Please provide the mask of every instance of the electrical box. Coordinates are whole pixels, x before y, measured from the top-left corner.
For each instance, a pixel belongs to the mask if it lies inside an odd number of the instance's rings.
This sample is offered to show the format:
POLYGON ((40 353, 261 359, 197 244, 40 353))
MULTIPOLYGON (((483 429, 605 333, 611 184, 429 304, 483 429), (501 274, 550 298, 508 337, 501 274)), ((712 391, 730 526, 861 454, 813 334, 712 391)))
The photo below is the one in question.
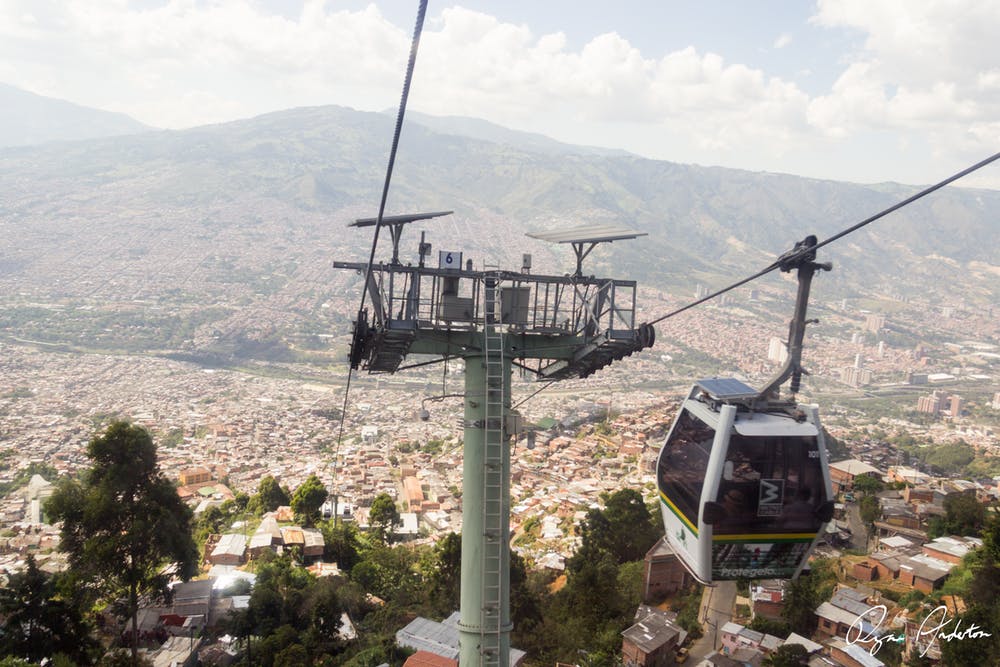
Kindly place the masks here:
POLYGON ((509 324, 524 325, 528 323, 530 300, 530 287, 502 287, 500 291, 500 323, 509 324))
POLYGON ((517 411, 512 409, 507 415, 506 418, 505 430, 508 435, 517 435, 521 433, 525 430, 525 421, 523 416, 517 411))
POLYGON ((437 309, 437 318, 441 320, 450 321, 474 321, 473 304, 473 299, 470 297, 460 297, 456 295, 442 294, 438 300, 437 309))

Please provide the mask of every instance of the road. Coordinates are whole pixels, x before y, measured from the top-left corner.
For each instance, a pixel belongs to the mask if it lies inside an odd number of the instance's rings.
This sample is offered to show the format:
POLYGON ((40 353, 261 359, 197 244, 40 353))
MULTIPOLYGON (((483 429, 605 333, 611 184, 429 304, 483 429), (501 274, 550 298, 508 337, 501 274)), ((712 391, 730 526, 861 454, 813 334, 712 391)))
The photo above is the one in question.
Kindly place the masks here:
POLYGON ((736 581, 723 581, 718 583, 713 587, 705 587, 699 617, 702 622, 704 633, 703 637, 695 641, 691 646, 690 653, 692 660, 699 660, 718 648, 721 644, 720 632, 723 625, 731 620, 737 591, 736 581))

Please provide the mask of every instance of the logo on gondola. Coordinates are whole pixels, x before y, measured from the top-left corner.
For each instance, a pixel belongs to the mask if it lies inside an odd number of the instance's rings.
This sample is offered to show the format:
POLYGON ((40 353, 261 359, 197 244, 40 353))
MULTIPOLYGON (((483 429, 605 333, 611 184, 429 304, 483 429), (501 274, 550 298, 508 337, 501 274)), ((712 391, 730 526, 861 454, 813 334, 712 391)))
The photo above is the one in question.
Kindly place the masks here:
POLYGON ((760 479, 759 491, 758 516, 780 516, 782 508, 784 480, 780 479, 760 479))

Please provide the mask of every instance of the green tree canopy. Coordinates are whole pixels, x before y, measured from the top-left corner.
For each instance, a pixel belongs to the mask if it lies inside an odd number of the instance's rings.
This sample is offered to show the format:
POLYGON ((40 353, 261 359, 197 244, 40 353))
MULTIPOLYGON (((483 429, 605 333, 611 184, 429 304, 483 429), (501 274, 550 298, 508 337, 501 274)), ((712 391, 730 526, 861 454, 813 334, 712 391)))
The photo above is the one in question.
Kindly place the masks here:
POLYGON ((807 637, 815 630, 817 621, 814 611, 822 601, 817 584, 817 579, 813 575, 801 576, 787 583, 782 616, 792 630, 807 637))
POLYGON ((277 557, 260 568, 247 609, 232 614, 227 621, 227 630, 241 638, 254 637, 251 654, 246 662, 267 667, 282 667, 295 664, 312 665, 343 664, 344 658, 340 656, 347 646, 342 636, 341 613, 349 610, 356 620, 365 613, 364 591, 341 577, 315 577, 303 568, 296 566, 288 556, 277 557))
POLYGON ((859 515, 868 528, 870 534, 874 534, 874 522, 880 519, 881 515, 881 508, 877 497, 870 495, 863 495, 859 501, 859 515))
POLYGON ((62 594, 57 579, 39 570, 33 555, 28 555, 25 570, 10 576, 7 585, 0 590, 0 617, 5 619, 3 630, 0 634, 0 655, 20 656, 36 662, 60 652, 71 658, 75 664, 91 664, 97 646, 85 621, 80 598, 62 594))
POLYGON ((975 451, 973 447, 963 441, 942 445, 926 450, 925 454, 924 463, 934 469, 946 473, 959 473, 975 459, 975 451))
POLYGON ((291 500, 291 507, 296 514, 302 517, 305 524, 309 526, 313 525, 319 518, 320 509, 328 496, 328 491, 316 475, 312 473, 295 491, 291 500))
POLYGON ((786 644, 779 647, 772 655, 765 659, 764 664, 770 667, 800 667, 808 664, 808 651, 802 644, 786 644))
POLYGON ((625 488, 604 497, 605 509, 593 509, 589 511, 581 526, 582 537, 593 548, 609 554, 617 564, 633 561, 641 560, 662 534, 662 530, 645 504, 640 493, 634 489, 625 488))
POLYGON ((357 527, 353 522, 338 522, 334 518, 320 523, 319 527, 324 537, 324 557, 327 561, 336 562, 343 571, 349 571, 358 562, 360 545, 357 527))
POLYGON ((957 494, 947 496, 944 501, 944 508, 946 513, 944 527, 947 534, 966 536, 978 536, 982 530, 985 520, 985 508, 973 494, 957 494))
POLYGON ((164 566, 174 564, 174 574, 186 581, 197 571, 198 552, 191 535, 191 510, 181 501, 174 484, 159 471, 155 444, 145 429, 118 421, 110 424, 104 434, 93 438, 88 445, 87 454, 92 463, 80 482, 64 478, 46 505, 46 512, 53 521, 62 521, 60 550, 68 553, 71 570, 96 583, 107 595, 125 598, 127 615, 132 619, 132 658, 136 664, 137 613, 140 597, 160 598, 169 594, 164 566))
POLYGON ((865 495, 873 495, 883 490, 884 486, 883 481, 872 475, 860 475, 854 478, 853 486, 854 490, 865 495))
POLYGON ((392 532, 392 527, 400 523, 400 515, 393 499, 387 493, 382 493, 374 498, 369 513, 369 521, 371 526, 376 529, 384 542, 389 542, 392 532))
POLYGON ((290 504, 290 500, 288 495, 273 476, 269 475, 261 479, 258 485, 258 490, 256 495, 249 501, 248 508, 255 512, 262 513, 275 511, 279 506, 285 506, 290 504))
POLYGON ((428 576, 431 601, 439 614, 446 616, 459 607, 461 574, 461 559, 462 539, 460 534, 450 533, 436 543, 433 553, 432 562, 428 576))
MULTIPOLYGON (((971 569, 971 578, 955 591, 964 597, 968 606, 967 610, 957 619, 950 615, 951 622, 945 629, 945 633, 959 627, 968 632, 983 631, 991 636, 979 635, 958 641, 940 641, 942 664, 953 665, 957 667, 1000 664, 1000 633, 995 632, 1000 618, 1000 519, 993 515, 986 523, 982 533, 983 547, 967 554, 963 561, 962 567, 971 569)), ((953 575, 944 586, 949 587, 952 583, 953 575)))

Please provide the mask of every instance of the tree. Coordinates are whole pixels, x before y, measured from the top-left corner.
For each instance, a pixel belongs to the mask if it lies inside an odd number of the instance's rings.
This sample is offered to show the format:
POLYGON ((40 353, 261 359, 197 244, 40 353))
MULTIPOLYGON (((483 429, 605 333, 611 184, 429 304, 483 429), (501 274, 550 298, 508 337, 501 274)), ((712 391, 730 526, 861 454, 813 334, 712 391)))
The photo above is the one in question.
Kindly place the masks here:
POLYGON ((454 533, 449 533, 436 544, 433 554, 433 559, 428 576, 431 601, 439 613, 446 615, 458 608, 460 599, 461 563, 461 554, 462 540, 461 535, 454 533))
POLYGON ((33 555, 28 555, 25 570, 10 576, 7 586, 0 590, 0 616, 5 619, 4 628, 0 636, 0 654, 21 656, 36 662, 60 652, 71 658, 75 664, 88 664, 92 662, 91 654, 97 646, 84 619, 79 599, 74 599, 72 595, 61 595, 58 579, 39 570, 33 555))
POLYGON ((605 509, 590 509, 581 527, 582 540, 588 541, 592 547, 609 554, 619 564, 632 561, 641 560, 662 534, 660 527, 656 524, 640 493, 634 489, 626 488, 604 497, 605 509))
POLYGON ((301 664, 310 665, 343 664, 336 656, 345 649, 344 639, 340 636, 342 612, 349 611, 357 618, 365 605, 363 591, 340 577, 315 577, 306 570, 295 565, 288 556, 280 556, 260 568, 247 609, 229 615, 225 629, 243 640, 248 648, 245 664, 261 665, 265 667, 301 664), (252 657, 249 650, 251 636, 253 637, 252 657))
POLYGON ((884 489, 884 483, 876 477, 871 475, 859 475, 854 479, 853 486, 854 490, 864 495, 874 495, 884 489))
POLYGON ((319 511, 329 494, 325 487, 316 475, 312 474, 296 489, 291 500, 291 506, 294 512, 302 517, 305 524, 311 527, 319 517, 319 511))
POLYGON ((256 511, 262 513, 275 511, 278 507, 289 505, 290 501, 288 495, 273 476, 269 475, 261 479, 258 486, 258 491, 255 497, 251 499, 249 506, 256 511))
POLYGON ((424 604, 429 596, 429 587, 421 575, 419 566, 420 554, 417 550, 401 546, 391 547, 374 538, 364 551, 359 562, 351 569, 350 578, 365 590, 389 602, 402 607, 413 604, 424 604))
POLYGON ((758 614, 753 618, 748 627, 752 630, 766 634, 780 637, 787 636, 791 631, 787 623, 783 621, 773 620, 758 614))
POLYGON ((369 513, 369 519, 370 525, 376 528, 383 542, 388 542, 392 531, 392 527, 400 523, 400 515, 392 498, 387 493, 380 493, 373 501, 369 513))
POLYGON ((810 636, 815 629, 817 621, 814 611, 821 602, 817 579, 813 573, 788 582, 785 594, 785 601, 782 611, 782 616, 792 630, 804 636, 810 636))
POLYGON ((948 495, 943 503, 946 514, 944 524, 946 534, 965 536, 976 536, 980 534, 985 520, 985 508, 974 495, 968 494, 948 495))
POLYGON ((327 561, 336 562, 343 571, 349 571, 358 562, 360 545, 356 525, 352 522, 346 522, 338 523, 334 518, 321 523, 319 527, 324 537, 324 557, 327 561))
POLYGON ((802 644, 784 644, 777 649, 772 655, 765 659, 764 664, 770 667, 799 667, 807 664, 808 660, 808 651, 802 644))
POLYGON ((37 667, 37 663, 33 663, 22 659, 11 656, 6 656, 0 660, 0 667, 37 667))
POLYGON ((859 502, 859 512, 861 520, 867 525, 869 534, 874 533, 874 522, 878 520, 881 516, 881 509, 879 501, 875 496, 869 495, 864 495, 859 502))
POLYGON ((828 452, 829 461, 837 461, 851 456, 850 450, 844 442, 834 436, 824 427, 823 432, 824 438, 828 452))
POLYGON ((170 595, 164 565, 173 564, 176 575, 186 581, 197 571, 198 552, 191 535, 191 511, 181 500, 174 485, 159 471, 155 446, 147 430, 117 420, 109 426, 103 435, 94 437, 88 445, 87 455, 94 465, 83 474, 82 482, 64 478, 46 505, 46 512, 53 522, 62 521, 60 550, 68 553, 70 569, 93 581, 107 594, 125 598, 126 617, 132 620, 132 662, 137 665, 137 615, 140 597, 164 598, 170 595))
POLYGON ((297 631, 306 627, 304 606, 307 590, 313 578, 307 570, 294 566, 288 556, 281 556, 259 569, 249 604, 249 609, 257 635, 265 636, 275 633, 279 627, 288 625, 297 631))

